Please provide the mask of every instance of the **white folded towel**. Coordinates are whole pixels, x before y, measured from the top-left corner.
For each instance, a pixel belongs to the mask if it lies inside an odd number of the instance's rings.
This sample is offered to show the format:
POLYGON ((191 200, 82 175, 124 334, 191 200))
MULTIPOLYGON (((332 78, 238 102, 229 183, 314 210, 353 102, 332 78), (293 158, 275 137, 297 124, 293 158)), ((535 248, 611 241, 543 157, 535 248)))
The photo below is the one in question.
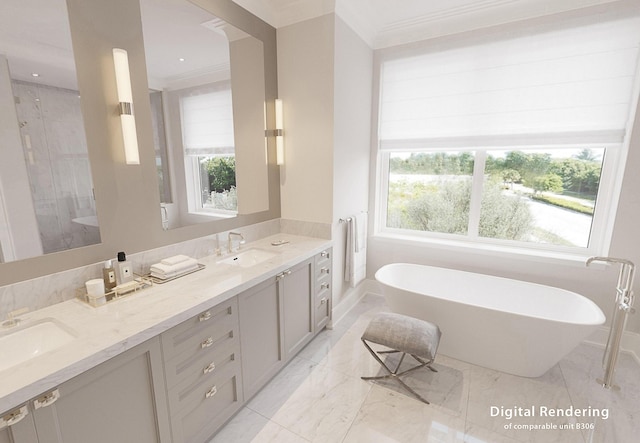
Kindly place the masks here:
POLYGON ((177 255, 163 259, 160 263, 161 263, 165 265, 172 266, 190 259, 190 257, 185 255, 177 255))
POLYGON ((151 276, 162 279, 166 279, 174 277, 180 274, 194 270, 198 268, 198 263, 194 258, 190 258, 173 265, 167 265, 162 263, 157 263, 151 266, 151 276))

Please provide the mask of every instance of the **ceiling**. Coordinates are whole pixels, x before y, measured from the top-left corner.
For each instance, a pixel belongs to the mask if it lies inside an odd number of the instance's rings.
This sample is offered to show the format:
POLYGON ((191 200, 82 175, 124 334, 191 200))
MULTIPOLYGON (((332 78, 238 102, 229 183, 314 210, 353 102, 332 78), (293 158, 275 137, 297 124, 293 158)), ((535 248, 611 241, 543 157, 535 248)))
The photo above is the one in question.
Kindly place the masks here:
POLYGON ((376 49, 479 28, 605 3, 613 2, 618 0, 232 0, 277 28, 285 26, 331 12, 335 12, 353 28, 372 48, 376 49))
MULTIPOLYGON (((577 8, 622 0, 234 0, 238 4, 277 28, 334 12, 344 20, 373 48, 381 48, 409 42, 577 8)), ((236 39, 238 31, 185 0, 141 0, 146 54, 151 88, 160 88, 184 78, 211 75, 228 69, 227 39, 236 39)), ((75 71, 65 0, 0 0, 0 53, 8 56, 12 77, 77 90, 75 71), (39 73, 41 77, 32 77, 32 73, 39 73)))
MULTIPOLYGON (((186 0, 140 0, 145 44, 145 51, 150 87, 158 89, 177 84, 185 85, 198 80, 228 78, 229 72, 229 41, 249 36, 186 0)), ((7 57, 12 78, 25 81, 44 84, 73 90, 77 90, 77 84, 71 37, 65 0, 0 0, 0 54, 7 57)))

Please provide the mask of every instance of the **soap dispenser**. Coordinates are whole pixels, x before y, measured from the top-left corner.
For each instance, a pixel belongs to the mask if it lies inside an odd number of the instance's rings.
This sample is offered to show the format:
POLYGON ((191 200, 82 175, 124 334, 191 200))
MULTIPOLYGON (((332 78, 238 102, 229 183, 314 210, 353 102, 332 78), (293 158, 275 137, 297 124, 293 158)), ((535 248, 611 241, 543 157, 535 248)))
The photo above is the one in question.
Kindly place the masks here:
POLYGON ((133 274, 133 270, 131 262, 127 260, 125 252, 118 252, 117 256, 116 273, 117 281, 118 285, 120 285, 133 281, 134 277, 133 274))
POLYGON ((103 274, 103 278, 105 287, 105 291, 108 292, 112 291, 117 284, 116 276, 116 272, 112 264, 112 260, 108 260, 104 262, 103 274))

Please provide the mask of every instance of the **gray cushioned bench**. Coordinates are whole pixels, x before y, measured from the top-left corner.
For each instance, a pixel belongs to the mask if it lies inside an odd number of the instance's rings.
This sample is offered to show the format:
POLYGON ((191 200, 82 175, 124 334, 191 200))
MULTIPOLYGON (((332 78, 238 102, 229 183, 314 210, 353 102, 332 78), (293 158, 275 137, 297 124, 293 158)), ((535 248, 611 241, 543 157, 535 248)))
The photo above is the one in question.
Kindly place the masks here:
POLYGON ((438 372, 430 366, 434 360, 441 336, 441 332, 436 324, 399 314, 384 312, 376 315, 370 322, 361 339, 364 345, 385 370, 389 374, 372 377, 360 377, 364 380, 371 380, 392 378, 398 381, 403 387, 420 400, 428 404, 430 403, 407 385, 400 377, 401 376, 421 368, 426 367, 435 372, 438 372), (394 371, 380 358, 379 354, 395 353, 400 351, 402 355, 394 371), (411 355, 419 364, 400 373, 398 371, 407 353, 411 355), (375 352, 367 342, 375 343, 391 349, 375 352))

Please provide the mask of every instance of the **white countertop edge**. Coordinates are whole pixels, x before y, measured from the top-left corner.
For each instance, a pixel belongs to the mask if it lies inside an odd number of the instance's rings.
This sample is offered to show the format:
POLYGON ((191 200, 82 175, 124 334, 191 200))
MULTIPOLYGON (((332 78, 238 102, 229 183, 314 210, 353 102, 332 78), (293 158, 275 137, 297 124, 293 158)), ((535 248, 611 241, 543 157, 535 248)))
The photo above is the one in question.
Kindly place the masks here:
POLYGON ((227 257, 209 256, 198 261, 206 265, 205 269, 161 285, 156 285, 133 295, 97 308, 92 307, 78 300, 70 300, 31 312, 21 317, 25 323, 46 318, 55 318, 71 328, 78 334, 78 338, 69 344, 19 365, 0 372, 0 414, 7 412, 118 355, 152 338, 206 310, 226 301, 272 276, 331 247, 330 240, 282 234, 276 234, 243 246, 241 251, 252 248, 267 249, 278 252, 278 256, 250 268, 240 269, 216 262, 227 257), (272 246, 271 242, 280 239, 290 241, 285 246, 272 246), (182 290, 188 294, 179 294, 182 290), (215 280, 222 275, 222 280, 215 280))

